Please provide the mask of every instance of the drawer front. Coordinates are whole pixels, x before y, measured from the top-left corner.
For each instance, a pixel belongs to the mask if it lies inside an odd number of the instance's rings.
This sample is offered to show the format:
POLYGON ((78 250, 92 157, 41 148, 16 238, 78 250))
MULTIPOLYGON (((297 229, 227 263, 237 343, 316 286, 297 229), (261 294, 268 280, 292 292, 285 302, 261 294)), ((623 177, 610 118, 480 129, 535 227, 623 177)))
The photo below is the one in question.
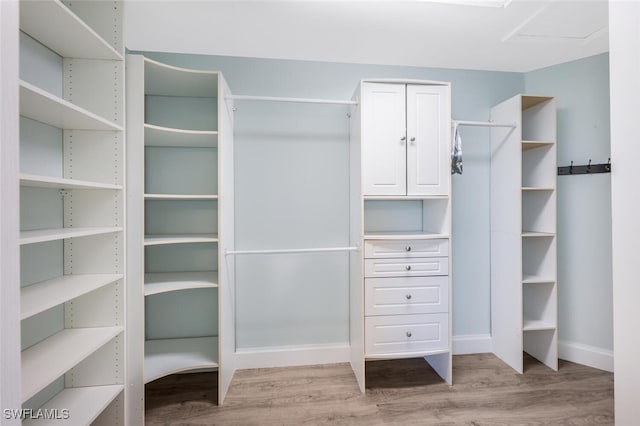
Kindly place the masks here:
POLYGON ((448 258, 443 257, 439 258, 421 258, 399 259, 365 259, 365 277, 400 277, 423 276, 429 276, 448 275, 448 258))
POLYGON ((365 279, 365 315, 369 316, 376 315, 388 315, 434 313, 444 313, 449 311, 448 276, 435 276, 431 277, 389 278, 371 278, 365 279))
POLYGON ((383 355, 436 351, 449 349, 449 326, 447 313, 432 314, 385 316, 365 317, 365 350, 366 356, 383 355))
POLYGON ((401 258, 424 257, 439 257, 448 256, 448 248, 449 244, 447 239, 433 239, 429 240, 365 240, 364 245, 364 254, 365 258, 401 258))

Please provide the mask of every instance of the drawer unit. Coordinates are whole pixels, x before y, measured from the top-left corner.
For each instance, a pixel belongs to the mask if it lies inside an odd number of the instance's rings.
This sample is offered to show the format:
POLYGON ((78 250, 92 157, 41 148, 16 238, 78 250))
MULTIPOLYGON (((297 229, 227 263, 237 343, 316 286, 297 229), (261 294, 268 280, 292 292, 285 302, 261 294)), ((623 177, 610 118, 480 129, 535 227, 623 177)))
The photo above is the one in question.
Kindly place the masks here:
POLYGON ((449 311, 448 276, 434 276, 432 277, 373 278, 365 279, 365 315, 369 316, 378 315, 394 315, 436 313, 444 313, 449 311))
POLYGON ((364 244, 364 254, 365 258, 399 258, 422 257, 447 257, 449 244, 447 239, 429 239, 425 240, 366 240, 364 244))
POLYGON ((422 276, 429 276, 448 275, 448 257, 434 257, 432 258, 412 258, 400 259, 396 258, 386 259, 365 259, 365 277, 399 277, 422 276))
POLYGON ((434 314, 380 316, 365 317, 365 357, 373 357, 379 355, 399 355, 424 352, 445 351, 449 349, 448 339, 449 333, 448 313, 436 313, 434 314))

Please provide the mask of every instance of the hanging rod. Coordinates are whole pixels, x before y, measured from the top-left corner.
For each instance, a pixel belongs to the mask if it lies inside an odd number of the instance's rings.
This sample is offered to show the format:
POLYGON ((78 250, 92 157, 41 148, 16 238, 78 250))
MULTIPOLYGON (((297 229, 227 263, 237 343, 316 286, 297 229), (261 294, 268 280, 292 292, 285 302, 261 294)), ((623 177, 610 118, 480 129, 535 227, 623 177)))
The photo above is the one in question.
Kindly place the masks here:
POLYGON ((329 248, 319 248, 297 249, 285 249, 263 250, 230 250, 225 252, 225 255, 241 255, 264 254, 277 254, 300 253, 330 252, 352 251, 356 251, 360 248, 356 247, 331 247, 329 248))
POLYGON ((331 104, 354 105, 358 105, 358 101, 344 100, 316 99, 310 98, 292 98, 278 97, 260 96, 238 95, 230 95, 226 97, 226 99, 241 100, 271 101, 280 102, 312 103, 321 104, 331 104))
POLYGON ((475 121, 457 120, 453 120, 452 123, 454 125, 478 126, 485 127, 509 127, 513 128, 517 126, 515 122, 511 123, 498 123, 487 121, 488 122, 480 121, 475 121))

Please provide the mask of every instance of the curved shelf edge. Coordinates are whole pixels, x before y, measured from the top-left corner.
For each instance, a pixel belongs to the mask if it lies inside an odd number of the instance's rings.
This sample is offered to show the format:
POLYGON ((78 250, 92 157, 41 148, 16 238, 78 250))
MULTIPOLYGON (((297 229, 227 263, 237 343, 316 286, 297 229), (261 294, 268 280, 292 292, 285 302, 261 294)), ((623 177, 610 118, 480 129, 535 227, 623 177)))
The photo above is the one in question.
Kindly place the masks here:
POLYGON ((163 377, 180 372, 202 369, 218 367, 218 337, 201 337, 199 338, 185 338, 148 340, 145 344, 144 379, 145 384, 163 377))

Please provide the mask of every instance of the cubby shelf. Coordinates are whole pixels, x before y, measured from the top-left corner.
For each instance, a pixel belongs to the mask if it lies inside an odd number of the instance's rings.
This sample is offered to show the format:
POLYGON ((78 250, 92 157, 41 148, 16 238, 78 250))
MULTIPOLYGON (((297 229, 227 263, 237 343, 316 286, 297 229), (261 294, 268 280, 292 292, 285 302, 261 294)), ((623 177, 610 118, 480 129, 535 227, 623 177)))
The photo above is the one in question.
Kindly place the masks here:
POLYGON ((122 55, 118 52, 89 26, 79 18, 61 2, 57 0, 42 0, 38 1, 20 1, 20 29, 42 43, 62 57, 81 59, 83 58, 92 59, 123 60, 122 55))
POLYGON ((57 97, 27 82, 20 81, 20 115, 62 129, 89 130, 119 131, 123 130, 121 126, 63 99, 57 97))
MULTIPOLYGON (((86 387, 68 388, 62 391, 40 408, 52 411, 64 409, 68 410, 69 419, 65 421, 78 425, 87 425, 92 423, 99 415, 124 389, 124 385, 105 385, 103 386, 92 386, 86 387)), ((22 422, 23 426, 32 426, 55 425, 60 424, 62 420, 29 419, 22 422)))
POLYGON ((391 240, 400 238, 417 239, 436 239, 447 238, 450 236, 447 234, 412 231, 367 231, 363 236, 364 239, 389 239, 391 240))
POLYGON ((208 271, 204 272, 177 272, 155 273, 145 273, 145 296, 174 291, 199 288, 214 288, 218 287, 217 276, 217 271, 208 271))
POLYGON ((144 194, 145 200, 197 200, 217 200, 219 195, 211 195, 189 194, 144 194))
POLYGON ((73 228, 65 228, 22 231, 20 231, 20 244, 22 245, 73 238, 86 237, 112 233, 120 232, 124 229, 120 227, 77 227, 73 228))
POLYGON ((176 244, 199 243, 209 243, 218 242, 217 234, 169 234, 165 235, 146 235, 144 241, 145 246, 159 245, 176 244))
POLYGON ((26 286, 21 289, 21 321, 60 304, 97 289, 117 281, 123 278, 123 274, 80 274, 78 275, 67 275, 26 286))
POLYGON ((523 284, 546 284, 555 283, 555 279, 552 277, 548 277, 533 275, 524 275, 522 281, 523 284))
POLYGON ((551 330, 555 330, 556 328, 555 324, 549 321, 529 319, 524 319, 523 324, 523 331, 534 331, 551 330))
POLYGON ((522 143, 522 150, 525 151, 538 148, 550 146, 555 144, 555 142, 549 141, 534 141, 524 140, 520 143, 522 143))
POLYGON ((556 189, 553 187, 534 187, 528 186, 526 187, 522 187, 522 191, 553 191, 556 189))
POLYGON ((214 148, 217 147, 218 131, 194 130, 181 129, 164 127, 150 124, 144 124, 145 142, 145 146, 168 147, 214 148))
POLYGON ((208 97, 215 98, 218 94, 218 73, 211 71, 187 69, 157 62, 148 58, 144 58, 145 66, 145 73, 144 77, 145 87, 145 94, 149 95, 164 96, 197 97, 208 97))
POLYGON ((118 185, 96 182, 78 180, 53 177, 28 174, 20 174, 20 185, 24 187, 50 188, 57 189, 95 189, 118 190, 123 189, 122 185, 118 185))
POLYGON ((169 339, 149 340, 145 342, 145 347, 144 382, 147 383, 170 374, 192 370, 218 367, 218 339, 215 337, 200 337, 198 338, 185 338, 169 339))
POLYGON ((65 329, 38 343, 22 351, 22 401, 26 401, 49 384, 72 368, 122 332, 124 327, 110 327, 65 329))
POLYGON ((547 237, 552 238, 550 237, 555 237, 555 234, 551 233, 537 232, 526 231, 522 233, 522 237, 525 238, 542 238, 547 237))
POLYGON ((400 195, 396 196, 374 195, 365 195, 361 198, 366 201, 371 200, 400 200, 404 201, 411 200, 446 200, 450 197, 447 195, 400 195))

